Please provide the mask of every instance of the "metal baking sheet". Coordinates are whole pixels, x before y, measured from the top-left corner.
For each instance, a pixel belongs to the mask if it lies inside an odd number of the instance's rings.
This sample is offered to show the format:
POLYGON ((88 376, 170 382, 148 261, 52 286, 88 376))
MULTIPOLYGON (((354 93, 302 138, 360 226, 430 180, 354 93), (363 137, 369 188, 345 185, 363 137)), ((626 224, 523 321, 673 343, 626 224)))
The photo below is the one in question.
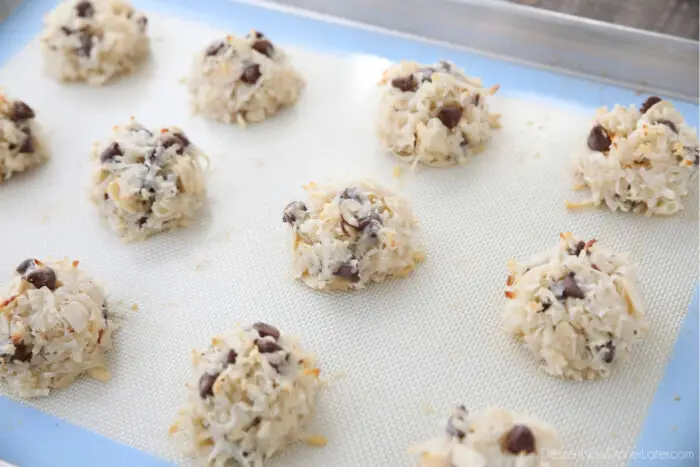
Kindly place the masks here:
MULTIPOLYGON (((199 32, 192 37, 201 37, 204 25, 242 33, 253 27, 261 29, 283 44, 299 48, 298 54, 310 67, 311 79, 322 88, 322 80, 317 76, 321 69, 333 76, 332 64, 337 64, 340 70, 358 72, 356 92, 364 92, 366 83, 374 78, 359 74, 364 70, 373 70, 388 59, 395 60, 410 58, 423 62, 429 62, 448 57, 489 83, 498 82, 502 87, 503 101, 494 101, 512 109, 513 102, 531 103, 520 107, 525 112, 531 112, 531 119, 539 122, 542 115, 538 102, 544 102, 561 110, 570 106, 573 112, 592 112, 593 108, 606 104, 636 102, 641 99, 636 93, 593 80, 572 77, 570 68, 564 72, 525 65, 518 61, 521 57, 495 58, 493 54, 508 55, 491 50, 484 54, 434 41, 406 36, 405 33, 416 34, 416 30, 410 30, 411 21, 404 27, 394 27, 405 34, 399 34, 358 24, 349 24, 347 20, 336 20, 295 9, 216 0, 202 2, 183 0, 141 0, 133 3, 148 13, 153 12, 157 23, 183 26, 183 19, 193 22, 191 27, 199 32), (320 60, 327 58, 327 68, 314 68, 307 62, 317 54, 320 60), (347 65, 349 59, 354 65, 347 65)), ((85 425, 69 423, 55 415, 63 411, 57 404, 61 395, 46 401, 27 403, 0 396, 0 458, 23 467, 42 466, 121 466, 125 465, 146 466, 172 465, 172 459, 168 460, 154 446, 164 435, 165 425, 156 424, 152 427, 153 439, 141 439, 129 446, 122 443, 129 437, 122 434, 118 440, 104 436, 105 430, 99 425, 100 411, 109 405, 109 387, 99 398, 90 386, 82 383, 68 390, 75 397, 86 396, 86 408, 91 414, 68 414, 66 418, 72 420, 87 420, 85 425)), ((633 440, 624 452, 597 452, 589 446, 577 444, 575 433, 568 431, 565 435, 566 446, 572 449, 575 465, 627 465, 637 466, 658 463, 658 457, 675 453, 676 459, 672 465, 697 465, 698 454, 697 445, 697 386, 698 350, 697 325, 698 305, 696 296, 683 323, 675 321, 660 327, 678 335, 675 346, 664 347, 664 353, 654 358, 668 362, 656 387, 647 388, 644 392, 649 396, 649 404, 643 404, 647 414, 643 423, 635 428, 636 433, 615 433, 614 427, 606 426, 611 435, 633 440)), ((315 452, 310 458, 316 459, 318 463, 307 463, 302 450, 295 450, 295 456, 284 458, 275 465, 410 465, 410 457, 398 451, 410 442, 419 440, 420 436, 431 436, 436 430, 435 417, 425 415, 430 404, 439 405, 453 403, 433 383, 417 393, 424 393, 425 407, 419 407, 420 401, 416 398, 414 407, 393 404, 389 407, 376 407, 372 417, 360 419, 352 424, 355 433, 362 434, 358 427, 363 423, 376 423, 379 419, 388 424, 380 429, 375 426, 370 432, 380 433, 391 426, 392 411, 399 410, 401 418, 417 436, 399 440, 391 436, 392 454, 383 454, 396 462, 374 464, 359 456, 364 453, 356 439, 344 439, 344 417, 343 407, 353 407, 368 415, 357 396, 373 398, 371 391, 381 391, 383 387, 375 382, 369 386, 369 392, 363 392, 362 385, 356 386, 362 379, 362 372, 350 372, 347 382, 339 382, 335 393, 324 400, 322 409, 337 408, 330 420, 324 420, 323 409, 318 416, 322 425, 332 427, 328 452, 347 452, 340 462, 334 457, 324 457, 323 451, 315 452)), ((10 70, 15 59, 38 66, 39 61, 30 44, 34 40, 41 27, 41 17, 57 2, 48 0, 26 1, 8 20, 0 26, 0 84, 8 90, 17 85, 17 76, 28 77, 25 71, 10 70), (11 77, 15 81, 2 82, 3 77, 11 77)), ((249 144, 244 141, 264 136, 266 128, 278 128, 292 117, 288 114, 266 126, 251 129, 252 134, 237 133, 239 140, 229 140, 228 129, 218 129, 221 143, 225 142, 235 148, 237 144, 249 144)), ((313 86, 299 104, 302 109, 313 112, 317 121, 322 120, 326 96, 313 91, 313 86)), ((293 329, 303 337, 316 331, 313 326, 333 330, 341 334, 355 331, 342 328, 341 324, 352 317, 337 315, 332 326, 326 321, 315 322, 312 318, 307 324, 308 329, 293 329)), ((483 312, 477 304, 475 309, 463 303, 456 305, 448 295, 439 299, 431 307, 445 305, 444 313, 459 323, 461 313, 453 307, 465 306, 464 312, 483 312)), ((84 252, 91 258, 97 276, 110 276, 109 258, 103 260, 101 252, 84 252)), ((696 105, 676 100, 676 105, 694 127, 698 124, 696 105)), ((150 102, 167 102, 168 93, 164 90, 148 96, 137 109, 147 113, 150 102)), ((361 295, 333 302, 344 311, 351 312, 353 303, 359 304, 371 295, 361 295)), ((153 259, 158 256, 150 249, 162 241, 157 240, 133 248, 145 257, 153 259)), ((173 103, 169 109, 176 119, 187 119, 181 114, 186 108, 184 94, 180 102, 173 103)), ((419 176, 435 181, 444 176, 453 179, 458 172, 424 172, 419 176)), ((393 287, 401 287, 405 290, 424 287, 418 276, 393 287)), ((480 160, 470 167, 465 167, 463 175, 476 184, 473 173, 487 162, 480 160)), ((374 316, 364 318, 378 325, 396 320, 398 315, 374 316)), ((129 247, 117 246, 109 231, 101 233, 114 249, 111 255, 117 255, 116 251, 128 251, 129 247)), ((149 306, 142 306, 141 314, 133 321, 155 319, 155 311, 148 313, 149 306)), ((201 246, 186 243, 198 237, 188 237, 189 232, 178 236, 193 251, 200 251, 201 246)), ((0 189, 0 197, 9 190, 16 189, 23 180, 16 180, 11 184, 4 184, 0 189)), ((438 331, 444 324, 425 322, 427 336, 438 331)), ((239 180, 251 171, 251 161, 246 159, 240 168, 239 180)), ((47 170, 51 173, 62 173, 55 156, 47 170)), ((489 393, 463 395, 474 400, 488 401, 489 393)), ((346 130, 363 130, 370 127, 362 122, 346 126, 346 130)), ((373 449, 380 453, 385 442, 379 437, 373 440, 373 449)), ((80 147, 88 147, 89 140, 101 137, 99 130, 94 136, 80 139, 80 147)), ((71 167, 82 172, 81 155, 74 157, 71 167)), ((384 17, 391 14, 394 2, 383 2, 384 17)), ((134 349, 123 348, 117 352, 117 358, 132 355, 134 349)), ((307 297, 317 306, 321 306, 320 299, 300 291, 294 292, 307 297)), ((532 226, 533 232, 520 234, 534 240, 539 236, 536 226, 532 226)), ((380 293, 385 297, 392 297, 392 288, 386 287, 373 293, 380 293)), ((94 214, 85 209, 85 223, 94 224, 94 214)), ((188 348, 181 348, 182 361, 173 359, 185 367, 188 348)), ((262 263, 271 270, 281 262, 267 259, 262 263)), ((537 143, 545 150, 548 143, 547 136, 539 136, 537 143)), ((527 158, 516 162, 532 167, 538 161, 527 158)), ((79 251, 79 243, 69 239, 63 244, 79 251)), ((181 369, 168 378, 179 385, 181 369)), ((45 102, 50 102, 50 92, 37 89, 37 95, 46 96, 45 102)), ((491 259, 498 267, 508 258, 499 256, 491 259)), ((247 300, 252 300, 240 284, 236 290, 247 300)), ((79 98, 80 87, 71 87, 67 92, 79 98)), ((692 293, 689 289, 679 295, 681 301, 685 302, 692 293)), ((418 212, 429 226, 431 217, 428 212, 418 212)), ((322 312, 315 313, 319 319, 333 307, 322 306, 322 312)), ((697 245, 688 245, 687 250, 697 257, 697 245)), ((504 254, 518 254, 514 247, 503 248, 504 254)), ((320 355, 332 363, 339 355, 320 355)), ((206 125, 193 121, 192 126, 201 131, 206 125)), ((146 293, 133 282, 135 295, 146 293)), ((296 186, 309 180, 296 178, 291 184, 296 186)), ((192 333, 206 335, 199 326, 195 326, 192 333)), ((691 205, 697 222, 697 199, 691 205)), ((225 163, 221 154, 217 154, 213 162, 225 163)), ((236 246, 227 245, 228 254, 235 254, 236 246)), ((388 167, 393 163, 388 157, 380 162, 388 167)), ((225 184, 220 174, 216 186, 222 188, 225 184)), ((603 419, 615 419, 614 414, 600 414, 603 419)), ((334 145, 322 146, 323 151, 334 151, 334 145)), ((128 291, 114 291, 129 300, 128 291)), ((502 155, 498 160, 507 165, 510 159, 502 155)), ((254 167, 268 155, 260 153, 254 167)), ((248 233, 242 238, 252 242, 254 235, 248 233)), ((419 209, 424 200, 416 199, 414 203, 419 209)), ((662 94, 665 87, 661 86, 652 89, 662 94)), ((553 241, 548 238, 541 241, 544 246, 553 241)), ((487 295, 498 295, 500 289, 495 289, 487 295)), ((422 371, 407 365, 406 371, 422 371)), ((180 327, 193 325, 185 323, 172 323, 180 327)), ((371 139, 371 133, 362 133, 363 138, 371 139)), ((110 277, 111 282, 116 283, 121 280, 117 277, 110 277)), ((488 11, 487 2, 477 2, 488 11)), ((30 179, 41 180, 41 172, 30 179)), ((91 90, 90 95, 99 97, 99 92, 91 90)), ((42 228, 50 229, 55 219, 42 228)), ((502 12, 495 5, 490 12, 502 12)), ((46 84, 58 92, 61 87, 46 84)), ((372 374, 381 377, 381 373, 370 369, 372 374)), ((269 212, 276 212, 276 206, 270 206, 269 212)), ((560 153, 559 157, 568 158, 569 154, 560 153)), ((527 395, 515 399, 527 401, 527 395)), ((296 287, 283 282, 282 287, 296 287)), ((619 79, 634 88, 630 81, 619 79)), ((182 261, 195 259, 187 255, 182 261)), ((183 61, 189 62, 190 56, 184 56, 183 61)), ((7 216, 1 222, 12 222, 7 216)), ((685 307, 687 303, 678 303, 677 306, 685 307)), ((437 12, 442 7, 434 3, 437 12)), ((17 210, 5 211, 17 215, 17 210)), ((1 257, 13 257, 8 252, 1 257)), ((256 244, 258 249, 266 247, 261 244, 256 244)), ((0 280, 7 280, 1 272, 0 280)), ((147 304, 148 298, 143 296, 143 302, 147 304)), ((308 179, 315 178, 310 171, 308 179)), ((557 137, 551 136, 552 145, 557 137)), ((510 365, 523 364, 524 360, 510 365)), ((13 239, 1 237, 6 242, 13 239)), ((56 220, 62 213, 56 212, 56 220)), ((389 369, 383 363, 380 368, 389 369)), ((387 303, 385 312, 391 308, 387 303)), ((528 410, 526 402, 522 409, 528 410)), ((154 41, 163 40, 154 36, 154 41)), ((181 76, 172 76, 174 81, 181 76)), ((220 153, 226 152, 213 148, 220 153)))

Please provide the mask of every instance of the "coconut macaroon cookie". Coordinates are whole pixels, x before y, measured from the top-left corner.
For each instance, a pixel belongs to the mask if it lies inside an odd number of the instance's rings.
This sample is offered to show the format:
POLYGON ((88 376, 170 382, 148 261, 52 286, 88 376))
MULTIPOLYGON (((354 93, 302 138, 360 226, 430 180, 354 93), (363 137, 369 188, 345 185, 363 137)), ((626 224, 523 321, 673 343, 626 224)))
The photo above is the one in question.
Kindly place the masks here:
POLYGON ((41 165, 48 160, 48 152, 45 143, 40 135, 39 127, 35 120, 35 111, 24 102, 19 100, 13 100, 0 93, 0 183, 9 178, 15 173, 22 172, 41 165))
POLYGON ((110 375, 105 368, 105 351, 111 348, 112 342, 111 336, 116 326, 108 314, 103 289, 78 267, 78 261, 71 261, 67 258, 56 262, 43 262, 37 259, 30 258, 21 262, 16 269, 17 274, 0 293, 0 379, 4 379, 12 390, 22 397, 47 396, 51 390, 67 387, 83 373, 103 381, 109 380, 110 375))
POLYGON ((46 16, 44 30, 41 41, 46 71, 54 78, 63 81, 84 81, 92 85, 101 85, 116 76, 133 72, 146 56, 149 49, 149 41, 146 34, 147 18, 132 7, 128 2, 121 0, 65 0, 46 16))
POLYGON ((407 200, 378 185, 365 181, 340 185, 322 186, 311 183, 304 187, 308 194, 308 202, 294 201, 283 210, 283 221, 292 228, 293 273, 310 287, 322 290, 343 290, 363 288, 370 281, 377 282, 396 277, 405 278, 425 257, 417 237, 417 220, 414 216, 407 200))
POLYGON ((490 408, 471 414, 462 406, 458 406, 453 411, 446 424, 443 435, 411 448, 411 452, 419 455, 418 467, 499 467, 508 466, 531 467, 562 467, 567 464, 563 457, 562 444, 553 428, 531 416, 515 413, 499 408, 490 408))
POLYGON ((249 327, 236 327, 233 331, 213 338, 210 347, 201 353, 193 352, 195 378, 187 385, 188 401, 170 430, 171 434, 179 433, 189 455, 194 455, 201 465, 213 466, 236 465, 247 467, 261 467, 276 453, 289 444, 305 438, 304 429, 314 412, 318 395, 323 385, 319 378, 320 371, 314 355, 304 352, 295 337, 284 334, 271 325, 259 322, 249 327))
POLYGON ((127 124, 114 127, 113 136, 101 143, 95 143, 93 150, 95 169, 92 192, 92 198, 99 208, 101 214, 116 231, 127 241, 142 240, 156 233, 188 225, 202 206, 205 196, 204 180, 200 160, 207 157, 188 138, 181 129, 170 127, 150 131, 132 118, 127 124))
POLYGON ((275 114, 282 108, 294 104, 305 84, 303 79, 288 62, 285 53, 261 33, 253 30, 250 34, 243 38, 231 35, 212 43, 195 57, 188 83, 193 111, 213 120, 229 123, 233 122, 244 126, 248 123, 259 122, 275 114))
POLYGON ((387 149, 405 161, 439 167, 448 167, 465 163, 470 157, 482 151, 490 139, 493 128, 500 128, 499 115, 490 113, 487 103, 488 98, 498 90, 498 85, 485 90, 480 79, 468 76, 450 62, 442 61, 432 66, 424 66, 414 62, 403 62, 393 65, 385 71, 380 83, 384 88, 377 123, 381 141, 387 149))
POLYGON ((587 241, 575 238, 571 233, 563 233, 558 246, 523 263, 510 262, 505 294, 508 300, 503 317, 506 330, 521 340, 542 364, 542 368, 549 374, 566 379, 585 380, 608 377, 615 364, 628 358, 632 345, 644 339, 648 329, 635 275, 627 255, 613 252, 600 246, 595 239, 587 241))
POLYGON ((589 188, 590 196, 582 202, 567 202, 568 208, 579 208, 604 203, 612 210, 643 212, 647 215, 671 215, 683 209, 683 198, 688 194, 690 182, 697 173, 699 160, 697 135, 671 103, 653 95, 645 101, 639 110, 632 106, 626 108, 616 105, 612 110, 600 109, 587 139, 588 150, 579 154, 575 160, 576 189, 589 188))

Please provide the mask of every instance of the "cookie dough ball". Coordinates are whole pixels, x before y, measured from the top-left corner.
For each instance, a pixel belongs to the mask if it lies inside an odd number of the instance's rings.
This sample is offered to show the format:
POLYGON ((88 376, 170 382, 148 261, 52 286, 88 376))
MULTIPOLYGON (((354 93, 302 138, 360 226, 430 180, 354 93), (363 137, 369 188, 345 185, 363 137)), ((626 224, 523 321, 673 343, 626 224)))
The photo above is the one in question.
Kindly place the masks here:
POLYGON ((57 262, 44 262, 29 257, 16 267, 17 276, 0 292, 0 377, 8 383, 10 389, 22 397, 47 396, 51 390, 67 387, 83 373, 103 381, 109 380, 110 375, 105 368, 105 351, 111 348, 115 324, 107 313, 104 290, 78 267, 78 261, 71 261, 67 258, 57 262))
POLYGON ((313 414, 319 393, 322 388, 315 356, 304 352, 295 337, 284 334, 269 324, 257 323, 250 327, 236 327, 232 332, 213 338, 210 347, 202 353, 193 352, 196 378, 188 386, 188 402, 169 431, 181 434, 188 454, 193 455, 204 465, 211 466, 236 465, 261 467, 269 458, 289 444, 303 438, 305 426, 313 414))
POLYGON ((260 122, 275 114, 282 108, 294 104, 305 84, 303 78, 288 64, 286 56, 283 51, 260 32, 253 31, 243 39, 229 34, 225 39, 215 41, 195 57, 189 81, 189 89, 193 111, 213 120, 229 123, 233 122, 244 126, 248 123, 260 122))
POLYGON ((540 362, 547 373, 565 379, 585 380, 608 377, 615 364, 628 358, 632 345, 644 339, 648 329, 635 275, 627 255, 615 253, 600 246, 595 239, 587 241, 575 238, 571 233, 564 233, 558 246, 523 263, 511 262, 505 294, 508 300, 503 317, 506 330, 521 340, 540 362))
POLYGON ((146 34, 147 18, 132 7, 129 3, 122 0, 65 0, 45 17, 45 29, 41 39, 43 56, 48 74, 61 81, 84 81, 92 85, 101 85, 116 76, 133 72, 146 56, 149 49, 149 41, 146 34))
POLYGON ((514 413, 498 408, 489 408, 473 414, 468 413, 464 406, 458 406, 449 418, 443 435, 413 448, 420 456, 418 466, 423 467, 498 467, 507 466, 530 467, 562 467, 566 465, 565 461, 557 458, 563 457, 562 444, 552 427, 530 416, 514 413))
POLYGON ((40 130, 35 120, 35 113, 32 108, 22 101, 12 99, 0 94, 0 183, 9 178, 15 173, 22 172, 41 165, 48 160, 48 154, 45 143, 40 135, 40 130))
POLYGON ((307 202, 295 201, 286 206, 282 220, 292 228, 293 266, 294 275, 312 288, 323 290, 343 290, 363 288, 370 281, 377 282, 396 277, 405 278, 425 257, 417 238, 417 220, 414 216, 407 200, 382 187, 369 182, 359 182, 340 185, 320 186, 312 183, 304 187, 309 196, 307 202))
POLYGON ((102 215, 114 230, 127 241, 141 240, 157 233, 188 225, 202 207, 205 196, 205 188, 200 159, 207 158, 188 138, 181 129, 173 127, 150 131, 132 118, 127 124, 115 127, 113 136, 103 143, 95 143, 93 150, 93 159, 96 167, 92 191, 92 197, 102 215))
POLYGON ((484 90, 480 79, 468 76, 450 62, 442 61, 432 66, 425 66, 412 62, 403 62, 392 66, 386 70, 380 83, 384 88, 378 116, 378 129, 381 141, 387 149, 404 161, 438 167, 446 167, 464 164, 472 156, 482 151, 490 139, 492 130, 500 127, 498 114, 490 114, 487 103, 488 97, 497 91, 498 85, 484 90))
POLYGON ((652 96, 645 101, 639 110, 632 106, 625 108, 617 105, 609 112, 605 107, 599 110, 587 140, 588 150, 577 156, 575 162, 576 189, 590 189, 590 196, 585 201, 576 203, 567 202, 568 208, 579 208, 604 203, 612 210, 643 212, 647 215, 671 215, 683 209, 682 199, 688 194, 690 182, 697 175, 699 158, 697 134, 687 124, 671 103, 652 96))

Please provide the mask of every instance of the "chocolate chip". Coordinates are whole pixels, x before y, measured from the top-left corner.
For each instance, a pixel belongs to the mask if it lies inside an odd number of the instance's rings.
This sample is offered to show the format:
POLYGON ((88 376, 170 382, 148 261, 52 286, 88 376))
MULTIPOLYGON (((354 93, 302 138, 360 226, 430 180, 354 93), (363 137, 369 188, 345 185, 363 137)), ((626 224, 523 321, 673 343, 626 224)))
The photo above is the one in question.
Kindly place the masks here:
POLYGON ((448 72, 451 71, 452 67, 452 66, 449 62, 445 60, 442 60, 438 62, 438 66, 443 70, 448 72))
POLYGON ((291 225, 297 221, 297 213, 300 211, 307 212, 307 207, 303 202, 297 201, 293 201, 284 208, 282 221, 291 225))
POLYGON ((205 52, 206 56, 215 56, 219 54, 220 52, 226 48, 226 44, 222 41, 220 41, 212 44, 207 48, 205 52))
POLYGON ((100 162, 104 163, 112 161, 116 156, 122 156, 123 154, 119 145, 115 142, 112 142, 100 155, 100 162))
POLYGON ((448 129, 452 129, 457 126, 462 116, 462 107, 457 104, 447 104, 442 107, 437 116, 437 117, 448 129))
POLYGON ((469 140, 467 136, 465 135, 464 134, 462 140, 460 143, 460 147, 465 147, 469 145, 469 140))
POLYGON ((32 119, 35 117, 35 113, 25 102, 19 101, 14 101, 11 113, 11 119, 16 122, 21 121, 32 119))
POLYGON ((16 269, 16 272, 22 275, 26 273, 30 268, 33 269, 36 267, 35 260, 34 258, 27 258, 18 265, 16 269))
POLYGON ((213 375, 205 373, 200 377, 199 384, 199 391, 201 399, 205 399, 210 396, 213 396, 213 387, 219 374, 215 374, 213 375))
POLYGON ((369 216, 359 219, 357 227, 359 230, 364 230, 370 226, 374 222, 378 222, 381 228, 382 222, 381 216, 376 212, 372 212, 369 216))
POLYGON ((229 364, 235 364, 238 356, 235 350, 231 349, 227 354, 226 359, 226 363, 229 364))
POLYGON ((146 30, 148 23, 148 19, 144 16, 141 16, 137 21, 138 24, 142 32, 146 30))
POLYGON ((338 268, 333 274, 336 276, 345 278, 353 282, 357 282, 360 280, 358 267, 356 262, 346 262, 341 264, 338 268))
POLYGON ((276 341, 280 337, 280 333, 278 329, 271 325, 262 322, 258 322, 253 325, 253 329, 257 330, 261 338, 268 337, 268 336, 273 337, 276 341))
POLYGON ((15 361, 26 362, 30 360, 32 356, 31 348, 22 342, 15 345, 15 350, 13 354, 10 359, 10 361, 15 361))
POLYGON ((183 133, 177 132, 171 134, 162 144, 162 148, 166 149, 174 145, 178 146, 176 153, 182 155, 186 147, 190 144, 190 141, 183 133))
POLYGON ((502 441, 502 450, 517 455, 521 453, 530 454, 536 452, 536 445, 535 438, 531 430, 527 427, 523 425, 515 425, 505 436, 502 441))
POLYGON ((149 216, 142 216, 142 217, 138 219, 136 223, 139 228, 143 228, 143 226, 147 223, 148 217, 149 216))
POLYGON ((657 124, 662 124, 666 126, 672 130, 673 132, 677 134, 678 132, 676 125, 672 122, 668 120, 661 120, 657 121, 657 124))
POLYGON ((255 343, 261 353, 271 353, 276 352, 283 349, 278 344, 270 340, 258 339, 255 343))
POLYGON ((612 142, 605 129, 602 125, 598 124, 591 129, 588 137, 587 142, 588 147, 592 150, 601 152, 608 151, 612 142))
POLYGON ((274 48, 271 42, 265 39, 261 39, 263 40, 258 40, 253 44, 252 49, 266 56, 271 57, 274 50, 274 48))
POLYGON ((564 277, 563 284, 563 297, 566 298, 568 297, 581 299, 585 298, 585 295, 574 279, 574 272, 568 274, 564 277))
POLYGON ((661 97, 655 96, 651 96, 641 105, 640 110, 641 114, 645 114, 651 107, 657 103, 662 101, 661 97))
MULTIPOLYGON (((264 33, 257 31, 252 31, 255 33, 255 37, 256 39, 260 39, 264 37, 264 33)), ((247 34, 246 37, 250 37, 250 34, 247 34)))
POLYGON ((466 434, 461 430, 455 427, 452 421, 452 418, 450 418, 447 423, 446 428, 448 435, 459 438, 460 440, 464 438, 466 434))
POLYGON ((25 280, 31 283, 38 289, 46 287, 53 292, 56 288, 56 275, 54 271, 50 268, 46 267, 46 268, 35 269, 30 272, 25 276, 25 280))
POLYGON ((252 63, 247 65, 244 70, 241 77, 241 81, 242 81, 248 84, 252 84, 256 83, 261 76, 260 67, 258 64, 252 63))
POLYGON ((616 348, 612 341, 608 341, 605 345, 597 347, 603 361, 604 362, 609 364, 614 360, 616 348))
POLYGON ((74 33, 75 31, 65 26, 61 26, 61 31, 66 35, 70 35, 74 33))
POLYGON ((474 94, 476 95, 472 96, 472 103, 474 106, 478 106, 480 102, 480 94, 474 94))
POLYGON ((22 144, 19 149, 19 153, 33 153, 35 148, 33 139, 29 127, 25 131, 26 136, 22 144))
POLYGON ((406 77, 400 77, 392 79, 391 83, 392 87, 396 88, 404 92, 414 92, 418 89, 418 84, 416 80, 413 75, 410 75, 406 77))
POLYGON ((570 248, 568 251, 569 254, 574 256, 578 256, 585 247, 586 243, 583 241, 579 241, 575 246, 574 248, 570 248))
POLYGON ((186 137, 184 133, 180 132, 175 132, 172 136, 180 141, 181 145, 185 148, 191 144, 190 140, 186 137))
POLYGON ((94 9, 92 4, 88 1, 80 1, 75 7, 78 17, 85 18, 92 18, 94 14, 94 9))
POLYGON ((76 49, 77 55, 85 57, 89 57, 93 46, 92 41, 93 35, 89 32, 81 32, 79 38, 81 46, 76 49))
POLYGON ((548 310, 552 305, 552 303, 548 300, 541 302, 541 304, 542 308, 541 308, 540 312, 544 312, 548 310))
POLYGON ((420 69, 415 73, 417 73, 421 82, 426 82, 424 81, 432 82, 432 75, 435 71, 437 71, 432 68, 428 67, 420 69))
POLYGON ((359 193, 358 193, 356 188, 352 187, 348 187, 341 192, 339 196, 340 199, 350 199, 358 201, 361 201, 361 198, 359 193))
POLYGON ((105 299, 101 307, 103 317, 106 322, 108 319, 108 312, 107 303, 105 299))

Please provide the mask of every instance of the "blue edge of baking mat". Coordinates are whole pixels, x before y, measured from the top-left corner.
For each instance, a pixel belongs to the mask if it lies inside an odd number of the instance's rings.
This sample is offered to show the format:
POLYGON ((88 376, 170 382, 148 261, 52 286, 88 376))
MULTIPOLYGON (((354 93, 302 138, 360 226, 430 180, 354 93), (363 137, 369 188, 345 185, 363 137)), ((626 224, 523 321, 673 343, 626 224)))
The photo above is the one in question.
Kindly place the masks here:
MULTIPOLYGON (((501 84, 503 94, 507 94, 509 88, 535 95, 543 95, 585 106, 596 107, 613 103, 635 103, 644 99, 631 91, 600 83, 506 62, 442 46, 331 23, 226 0, 133 0, 138 8, 206 22, 233 32, 244 32, 253 27, 259 28, 282 42, 327 52, 376 54, 396 61, 406 57, 425 63, 431 63, 446 57, 461 65, 468 65, 469 73, 501 84)), ((629 453, 631 467, 666 464, 697 466, 699 461, 698 406, 698 302, 699 290, 697 286, 663 379, 660 383, 633 453, 629 453)), ((74 467, 87 466, 172 466, 167 462, 17 402, 0 397, 0 459, 25 467, 68 466, 74 467)), ((4 64, 40 32, 42 16, 56 4, 58 0, 25 0, 21 6, 0 25, 0 65, 4 64)), ((691 126, 698 127, 698 105, 686 102, 674 102, 691 126)), ((165 431, 165 427, 153 427, 155 431, 165 431)), ((606 462, 593 460, 594 465, 606 462)))

